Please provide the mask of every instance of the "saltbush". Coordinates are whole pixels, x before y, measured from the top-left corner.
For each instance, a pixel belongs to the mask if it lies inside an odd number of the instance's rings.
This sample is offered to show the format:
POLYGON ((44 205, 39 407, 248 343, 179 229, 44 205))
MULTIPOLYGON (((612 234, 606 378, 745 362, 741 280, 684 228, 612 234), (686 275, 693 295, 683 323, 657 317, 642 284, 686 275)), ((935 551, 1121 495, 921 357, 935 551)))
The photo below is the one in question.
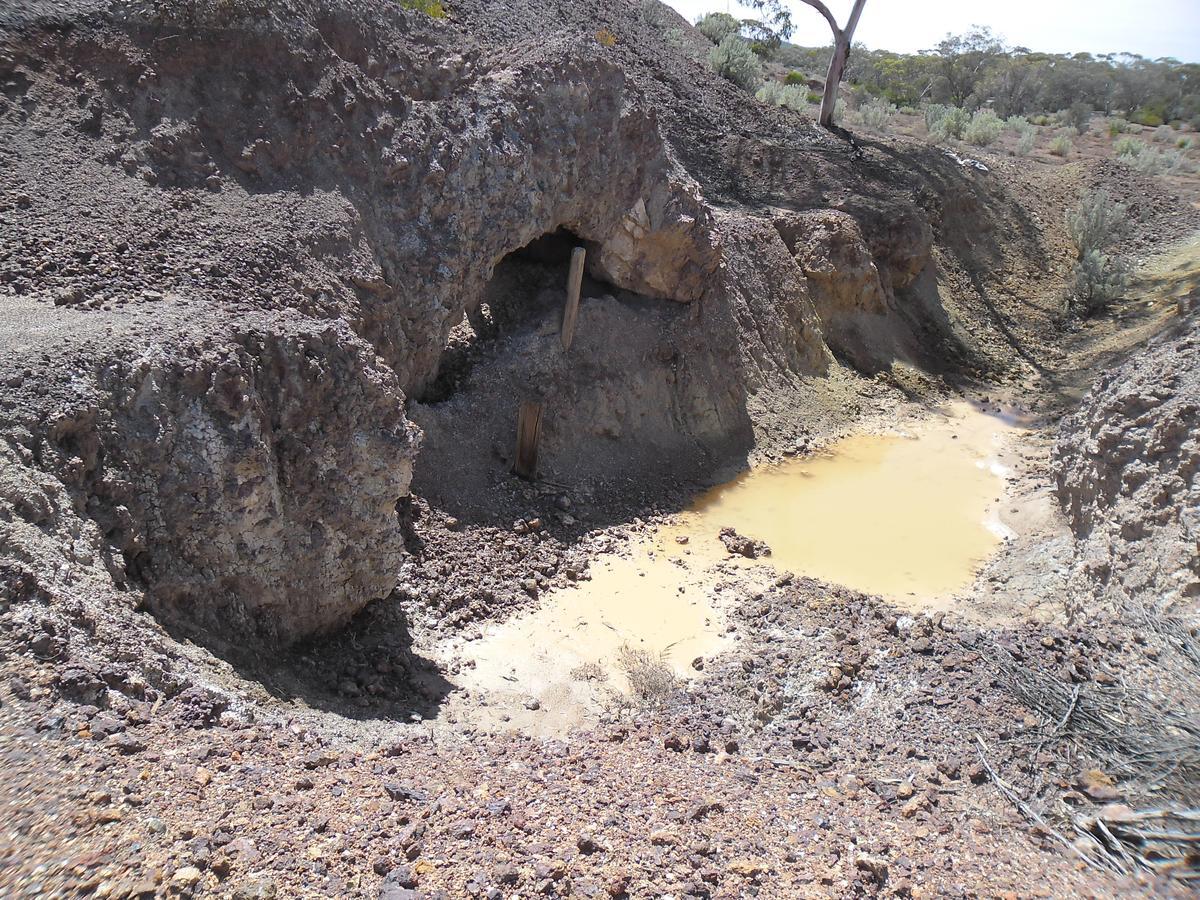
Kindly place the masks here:
POLYGON ((858 112, 858 118, 865 128, 876 131, 886 131, 896 110, 893 105, 879 98, 873 98, 860 106, 858 112))
POLYGON ((807 85, 807 77, 805 73, 793 70, 788 72, 784 79, 784 83, 787 85, 807 85))
POLYGON ((1066 213, 1065 220, 1068 234, 1076 251, 1076 260, 1068 303, 1069 308, 1090 315, 1100 311, 1123 292, 1128 280, 1129 266, 1123 259, 1108 251, 1123 238, 1126 227, 1126 206, 1111 198, 1105 189, 1086 192, 1076 207, 1066 213))
POLYGON ((1136 169, 1144 174, 1156 175, 1173 173, 1183 168, 1185 161, 1183 154, 1179 150, 1168 149, 1164 150, 1154 146, 1146 145, 1144 149, 1137 155, 1126 160, 1136 169))
POLYGON ((806 109, 807 104, 805 91, 793 85, 789 85, 774 81, 768 81, 762 85, 756 93, 756 98, 762 102, 799 111, 806 109))
POLYGON ((1118 139, 1113 145, 1113 150, 1115 155, 1128 161, 1140 156, 1143 151, 1147 149, 1147 145, 1142 141, 1130 136, 1126 136, 1118 139))
POLYGON ((1117 117, 1113 117, 1108 120, 1108 130, 1110 137, 1115 137, 1120 134, 1127 132, 1129 128, 1129 122, 1123 118, 1117 117))
POLYGON ((975 112, 970 121, 963 130, 963 139, 973 145, 983 147, 989 146, 998 140, 1003 131, 1004 123, 992 109, 980 109, 975 112))
POLYGON ((726 37, 739 35, 741 28, 741 23, 731 15, 725 13, 715 12, 706 15, 698 21, 696 27, 702 34, 715 44, 720 44, 726 37))
POLYGON ((1153 134, 1153 140, 1163 142, 1169 142, 1174 140, 1175 136, 1174 130, 1168 125, 1161 125, 1156 128, 1153 134))
POLYGON ((1054 155, 1062 157, 1069 155, 1073 148, 1073 144, 1070 138, 1065 134, 1059 134, 1052 139, 1049 145, 1049 152, 1054 155))
POLYGON ((963 109, 953 106, 944 106, 940 104, 931 104, 926 110, 925 118, 927 130, 931 139, 937 142, 945 142, 949 140, 961 138, 970 120, 968 115, 963 109))
POLYGON ((735 34, 728 34, 709 52, 709 64, 713 71, 747 91, 755 91, 763 81, 763 73, 762 64, 749 45, 735 34))
POLYGON ((1032 130, 1021 133, 1016 144, 1015 151, 1018 156, 1027 156, 1034 148, 1036 140, 1036 131, 1032 130))

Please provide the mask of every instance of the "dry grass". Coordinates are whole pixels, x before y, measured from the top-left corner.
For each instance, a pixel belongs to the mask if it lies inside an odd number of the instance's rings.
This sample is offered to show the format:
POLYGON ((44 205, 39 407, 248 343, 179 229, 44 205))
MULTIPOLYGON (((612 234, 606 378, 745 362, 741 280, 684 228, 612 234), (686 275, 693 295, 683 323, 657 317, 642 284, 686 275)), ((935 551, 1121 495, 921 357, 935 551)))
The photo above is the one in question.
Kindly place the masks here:
POLYGON ((628 680, 633 696, 645 704, 658 704, 679 687, 679 680, 670 667, 662 658, 646 650, 632 647, 625 643, 618 652, 616 662, 628 680))

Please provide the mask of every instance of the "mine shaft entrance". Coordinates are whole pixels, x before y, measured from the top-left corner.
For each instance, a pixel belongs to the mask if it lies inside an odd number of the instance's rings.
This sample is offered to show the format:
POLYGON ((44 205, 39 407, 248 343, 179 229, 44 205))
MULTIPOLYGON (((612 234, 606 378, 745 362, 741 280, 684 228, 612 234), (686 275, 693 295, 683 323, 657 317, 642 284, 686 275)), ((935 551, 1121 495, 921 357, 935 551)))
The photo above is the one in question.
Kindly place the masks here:
MULTIPOLYGON (((490 345, 508 336, 552 318, 561 318, 572 253, 580 246, 590 251, 594 246, 565 227, 560 227, 509 253, 494 267, 493 274, 478 302, 468 306, 464 319, 451 330, 435 377, 419 398, 421 403, 434 404, 449 399, 461 386, 470 373, 472 367, 490 345)), ((582 294, 586 297, 616 291, 616 287, 584 276, 582 294)))

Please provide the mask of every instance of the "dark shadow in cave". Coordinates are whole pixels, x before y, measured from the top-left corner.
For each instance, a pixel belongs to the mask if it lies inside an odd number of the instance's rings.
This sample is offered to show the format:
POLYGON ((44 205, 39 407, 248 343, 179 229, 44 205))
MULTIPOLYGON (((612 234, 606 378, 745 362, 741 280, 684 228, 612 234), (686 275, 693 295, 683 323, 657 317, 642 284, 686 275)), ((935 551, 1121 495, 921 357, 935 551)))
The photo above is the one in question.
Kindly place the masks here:
MULTIPOLYGON (((498 263, 479 303, 467 309, 463 320, 451 330, 435 377, 416 399, 423 404, 436 404, 447 400, 463 386, 475 364, 492 344, 533 324, 561 315, 571 256, 575 247, 583 247, 592 253, 595 245, 585 241, 566 228, 560 227, 511 252, 498 263)), ((586 297, 618 290, 612 286, 584 275, 582 296, 586 297)))

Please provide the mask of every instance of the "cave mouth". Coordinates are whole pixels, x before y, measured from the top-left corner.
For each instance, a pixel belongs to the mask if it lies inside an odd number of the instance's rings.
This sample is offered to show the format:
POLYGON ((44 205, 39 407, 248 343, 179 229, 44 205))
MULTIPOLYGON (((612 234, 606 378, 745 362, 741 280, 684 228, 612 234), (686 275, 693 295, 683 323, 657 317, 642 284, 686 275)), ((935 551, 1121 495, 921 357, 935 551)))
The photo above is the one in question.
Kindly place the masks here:
MULTIPOLYGON (((436 375, 417 399, 423 404, 432 405, 448 400, 463 386, 473 367, 489 347, 508 336, 533 327, 551 317, 562 316, 571 257, 575 248, 584 247, 590 255, 598 248, 595 243, 584 240, 566 227, 558 227, 504 256, 494 267, 492 276, 477 303, 468 305, 463 318, 450 330, 436 375)), ((616 287, 584 274, 582 297, 617 292, 616 287)))

